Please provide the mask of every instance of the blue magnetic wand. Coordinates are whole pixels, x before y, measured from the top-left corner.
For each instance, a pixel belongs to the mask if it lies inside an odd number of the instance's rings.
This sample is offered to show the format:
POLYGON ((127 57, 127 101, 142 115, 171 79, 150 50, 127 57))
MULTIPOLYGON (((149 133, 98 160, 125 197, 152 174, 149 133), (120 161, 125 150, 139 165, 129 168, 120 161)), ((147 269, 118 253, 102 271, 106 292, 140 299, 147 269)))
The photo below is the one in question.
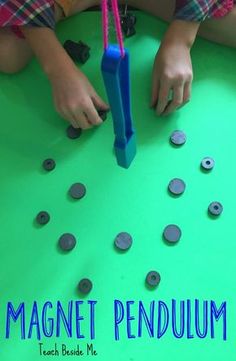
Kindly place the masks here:
MULTIPOLYGON (((128 168, 136 155, 136 141, 135 132, 132 124, 132 120, 130 102, 130 90, 129 55, 127 49, 124 49, 120 41, 122 36, 119 37, 119 25, 120 27, 119 14, 117 19, 118 8, 116 0, 112 0, 112 7, 114 14, 118 37, 120 44, 119 45, 112 45, 108 46, 108 31, 104 37, 105 39, 104 44, 105 50, 102 59, 101 68, 104 82, 112 114, 114 131, 115 135, 114 147, 118 165, 125 168, 128 168)), ((108 9, 104 8, 107 4, 107 0, 103 0, 103 4, 102 8, 103 12, 103 22, 106 18, 108 9)), ((106 23, 104 27, 106 29, 106 23)))

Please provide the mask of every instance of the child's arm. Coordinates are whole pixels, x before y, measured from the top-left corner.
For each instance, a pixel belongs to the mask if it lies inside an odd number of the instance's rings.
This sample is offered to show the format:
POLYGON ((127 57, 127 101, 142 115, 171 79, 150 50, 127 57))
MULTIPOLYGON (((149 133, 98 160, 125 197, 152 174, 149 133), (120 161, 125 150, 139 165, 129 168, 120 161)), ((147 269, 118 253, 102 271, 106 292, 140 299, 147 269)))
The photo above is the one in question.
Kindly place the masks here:
POLYGON ((85 76, 74 64, 57 39, 54 32, 50 29, 45 27, 40 28, 36 27, 23 27, 22 30, 25 37, 41 64, 44 71, 48 77, 52 86, 54 100, 57 111, 67 120, 71 122, 74 127, 80 127, 84 129, 89 128, 93 125, 97 125, 102 122, 96 110, 97 109, 107 110, 108 107, 97 94, 94 89, 85 76))
POLYGON ((169 114, 185 103, 190 99, 192 78, 193 78, 190 51, 193 44, 201 22, 193 22, 181 20, 174 20, 170 25, 165 35, 155 59, 153 70, 153 75, 152 94, 151 105, 156 107, 158 114, 169 114), (168 97, 172 90, 172 101, 168 104, 168 97))

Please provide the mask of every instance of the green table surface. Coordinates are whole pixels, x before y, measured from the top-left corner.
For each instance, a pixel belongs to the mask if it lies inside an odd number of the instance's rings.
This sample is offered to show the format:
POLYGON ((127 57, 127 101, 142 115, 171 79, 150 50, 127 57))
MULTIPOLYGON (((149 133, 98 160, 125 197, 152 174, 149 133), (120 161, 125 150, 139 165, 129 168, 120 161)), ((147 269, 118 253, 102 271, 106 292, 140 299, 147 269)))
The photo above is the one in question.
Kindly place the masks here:
MULTIPOLYGON (((81 138, 73 141, 65 136, 67 123, 56 114, 53 107, 49 83, 35 59, 20 75, 0 75, 1 128, 0 133, 1 178, 0 223, 0 285, 0 361, 56 359, 84 359, 77 356, 40 356, 35 328, 31 339, 21 340, 20 335, 20 322, 11 322, 10 339, 5 338, 7 302, 11 301, 16 309, 21 302, 25 303, 26 330, 29 328, 32 306, 36 300, 40 310, 47 300, 55 305, 58 299, 66 308, 69 301, 82 300, 81 313, 85 319, 81 326, 85 339, 68 338, 64 330, 60 337, 43 337, 41 341, 46 350, 65 343, 70 349, 79 344, 83 349, 89 342, 89 312, 87 300, 96 300, 96 339, 92 342, 99 355, 83 357, 105 361, 140 361, 144 359, 165 361, 210 360, 236 360, 236 305, 235 282, 236 269, 235 184, 236 175, 235 158, 236 134, 235 107, 236 93, 235 50, 212 44, 198 38, 192 50, 194 74, 192 98, 189 104, 172 115, 164 118, 158 117, 149 107, 149 101, 153 60, 167 25, 151 16, 137 12, 137 35, 124 41, 130 52, 132 111, 137 137, 137 156, 128 170, 117 166, 112 148, 114 139, 111 114, 103 125, 98 128, 83 132, 81 138), (142 301, 149 311, 150 301, 164 301, 171 309, 171 300, 214 300, 218 306, 227 301, 227 341, 222 340, 222 319, 216 326, 216 337, 186 339, 186 331, 183 338, 176 339, 169 328, 163 338, 150 337, 145 328, 142 337, 128 339, 125 322, 120 325, 120 341, 114 340, 114 318, 113 305, 115 298, 124 302, 131 300, 135 301, 130 313, 136 318, 132 323, 132 332, 137 336, 138 301, 142 301), (179 225, 182 231, 182 237, 179 243, 171 247, 162 242, 162 233, 165 226, 172 223, 179 225), (133 247, 124 254, 117 252, 112 244, 119 231, 128 231, 133 237, 133 247), (58 248, 58 238, 68 231, 77 237, 76 249, 64 255, 58 248), (177 176, 186 182, 186 192, 176 200, 167 193, 168 182, 177 176), (87 190, 86 198, 72 202, 67 193, 70 185, 76 182, 85 183, 87 190), (146 288, 144 282, 147 272, 154 269, 161 273, 161 284, 153 292, 146 288), (184 130, 187 135, 187 144, 177 149, 169 144, 169 135, 176 129, 184 130), (93 289, 88 296, 82 298, 77 291, 77 283, 84 277, 92 279, 93 289), (213 221, 207 214, 208 204, 213 201, 220 201, 224 207, 222 215, 213 221), (208 174, 201 172, 200 163, 204 156, 213 156, 216 167, 208 174), (50 222, 41 228, 34 223, 35 215, 42 210, 47 210, 51 216, 50 222), (43 172, 41 164, 45 158, 55 158, 57 168, 49 173, 43 172)), ((62 43, 67 39, 82 40, 91 46, 91 58, 81 67, 101 96, 106 97, 100 69, 102 49, 101 18, 98 12, 80 14, 61 23, 56 30, 62 43)), ((49 315, 55 315, 55 309, 49 315)))

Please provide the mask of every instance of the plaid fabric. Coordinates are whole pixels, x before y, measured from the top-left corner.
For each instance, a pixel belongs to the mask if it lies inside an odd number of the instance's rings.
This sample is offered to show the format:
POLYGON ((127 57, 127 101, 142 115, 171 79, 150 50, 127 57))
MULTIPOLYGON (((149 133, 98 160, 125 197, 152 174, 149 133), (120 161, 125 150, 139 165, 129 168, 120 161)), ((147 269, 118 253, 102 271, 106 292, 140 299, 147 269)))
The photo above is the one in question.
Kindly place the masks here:
POLYGON ((19 0, 0 0, 0 27, 5 27, 7 26, 12 27, 16 27, 26 25, 36 26, 41 27, 45 26, 47 27, 54 28, 55 24, 54 15, 54 11, 53 7, 54 1, 52 0, 25 0, 27 1, 19 0))
POLYGON ((235 0, 176 0, 176 7, 174 17, 175 19, 179 19, 193 21, 202 21, 208 18, 215 18, 225 16, 228 12, 232 10, 233 6, 234 6, 235 0))
MULTIPOLYGON (((28 25, 42 27, 49 27, 53 29, 55 27, 54 10, 53 8, 54 0, 26 0, 27 1, 19 0, 0 0, 0 27, 10 26, 14 29, 18 29, 21 25, 28 25)), ((180 19, 192 21, 202 21, 208 18, 215 17, 220 17, 226 15, 233 7, 236 0, 176 0, 176 7, 174 17, 176 19, 180 19)), ((72 2, 72 0, 63 0, 63 5, 68 4, 68 7, 72 2)), ((55 1, 62 4, 62 0, 55 0, 55 1)))

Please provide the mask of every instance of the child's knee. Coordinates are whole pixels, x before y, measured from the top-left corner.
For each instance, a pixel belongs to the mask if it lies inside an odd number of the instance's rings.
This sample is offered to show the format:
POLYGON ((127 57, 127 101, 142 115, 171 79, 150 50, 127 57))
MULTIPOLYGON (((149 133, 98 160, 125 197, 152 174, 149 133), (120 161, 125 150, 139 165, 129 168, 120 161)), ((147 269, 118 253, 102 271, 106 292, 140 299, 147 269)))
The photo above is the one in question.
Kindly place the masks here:
POLYGON ((24 68, 28 63, 32 56, 32 52, 25 40, 21 39, 18 39, 15 35, 1 30, 0 35, 0 72, 9 74, 13 74, 18 72, 24 68))
POLYGON ((22 70, 25 66, 27 64, 23 64, 16 61, 11 61, 13 60, 8 61, 8 57, 7 56, 3 58, 0 57, 0 72, 7 74, 15 74, 22 70))
POLYGON ((231 47, 236 48, 236 26, 235 28, 236 20, 236 5, 226 16, 218 19, 213 18, 205 21, 201 24, 198 34, 202 36, 211 41, 231 47))
POLYGON ((233 18, 232 23, 234 26, 235 28, 236 22, 236 4, 231 12, 232 14, 232 20, 233 18))

